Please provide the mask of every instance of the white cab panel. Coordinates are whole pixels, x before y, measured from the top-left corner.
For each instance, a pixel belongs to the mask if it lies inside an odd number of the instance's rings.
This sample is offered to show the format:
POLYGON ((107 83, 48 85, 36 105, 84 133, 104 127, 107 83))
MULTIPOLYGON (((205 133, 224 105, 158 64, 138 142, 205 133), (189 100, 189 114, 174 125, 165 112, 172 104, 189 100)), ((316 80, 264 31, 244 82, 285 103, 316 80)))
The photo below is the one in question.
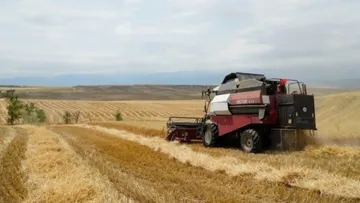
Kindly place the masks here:
POLYGON ((266 95, 263 95, 262 98, 263 103, 266 104, 270 104, 270 96, 266 95))
POLYGON ((216 95, 212 100, 210 104, 210 106, 209 113, 212 115, 231 115, 231 112, 229 111, 228 104, 230 98, 230 94, 223 94, 221 95, 216 95))

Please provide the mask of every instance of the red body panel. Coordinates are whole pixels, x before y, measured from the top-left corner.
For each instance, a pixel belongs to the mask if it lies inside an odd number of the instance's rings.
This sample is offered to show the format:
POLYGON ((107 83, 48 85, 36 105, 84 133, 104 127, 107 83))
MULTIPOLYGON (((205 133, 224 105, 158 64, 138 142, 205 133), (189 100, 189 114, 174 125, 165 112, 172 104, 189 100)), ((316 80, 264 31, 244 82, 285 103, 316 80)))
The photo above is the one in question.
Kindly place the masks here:
POLYGON ((263 103, 262 100, 261 90, 255 90, 257 91, 242 92, 238 93, 234 93, 230 95, 229 103, 230 105, 249 104, 253 105, 256 104, 261 104, 263 103))
POLYGON ((278 118, 277 111, 276 96, 274 95, 272 96, 270 96, 270 107, 269 116, 264 119, 264 121, 268 124, 277 124, 278 118))
POLYGON ((211 121, 217 124, 219 131, 219 136, 221 136, 231 132, 245 127, 251 124, 264 124, 273 125, 277 124, 277 119, 276 100, 276 96, 270 96, 270 107, 268 115, 262 120, 261 121, 258 114, 243 114, 225 115, 211 116, 211 121))
POLYGON ((255 123, 261 123, 260 119, 259 119, 258 115, 231 115, 227 116, 213 116, 211 117, 211 121, 217 124, 219 132, 219 136, 229 133, 237 129, 239 129, 250 124, 255 123))

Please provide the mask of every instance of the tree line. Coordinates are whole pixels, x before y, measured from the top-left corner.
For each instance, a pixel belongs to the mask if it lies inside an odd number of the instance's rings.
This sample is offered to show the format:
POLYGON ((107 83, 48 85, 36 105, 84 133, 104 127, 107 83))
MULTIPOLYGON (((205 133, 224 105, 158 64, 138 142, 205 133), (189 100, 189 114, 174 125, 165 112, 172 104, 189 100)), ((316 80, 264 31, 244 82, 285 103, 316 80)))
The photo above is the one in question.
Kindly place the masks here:
POLYGON ((8 124, 13 125, 17 122, 23 121, 21 122, 23 123, 44 123, 47 119, 46 115, 44 110, 39 108, 34 105, 34 103, 26 104, 18 98, 18 96, 13 92, 8 92, 2 96, 6 99, 8 104, 6 108, 7 108, 7 118, 6 120, 8 124))
MULTIPOLYGON (((8 125, 13 125, 16 123, 32 124, 37 123, 44 123, 48 120, 44 110, 36 107, 34 103, 30 103, 28 104, 23 102, 19 98, 15 93, 15 91, 8 91, 0 95, 0 97, 7 99, 7 116, 6 120, 8 125)), ((68 112, 70 111, 65 111, 62 117, 64 123, 69 124, 73 122, 76 123, 79 121, 81 112, 77 111, 73 113, 68 112)), ((123 119, 121 112, 117 111, 114 115, 116 121, 122 121, 123 119)))

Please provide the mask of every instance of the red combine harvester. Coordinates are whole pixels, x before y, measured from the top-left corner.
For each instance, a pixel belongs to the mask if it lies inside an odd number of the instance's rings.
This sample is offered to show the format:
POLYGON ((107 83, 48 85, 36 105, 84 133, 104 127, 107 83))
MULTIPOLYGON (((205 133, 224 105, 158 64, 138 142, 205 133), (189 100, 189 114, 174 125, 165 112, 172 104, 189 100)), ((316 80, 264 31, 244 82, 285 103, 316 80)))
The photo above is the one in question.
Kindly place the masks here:
POLYGON ((261 74, 243 73, 237 72, 228 74, 217 88, 213 89, 215 96, 211 99, 208 91, 209 98, 206 102, 204 108, 205 115, 201 118, 193 117, 170 117, 167 123, 167 140, 172 141, 177 140, 183 142, 189 142, 192 140, 202 140, 204 146, 208 147, 221 146, 225 138, 234 137, 236 142, 240 145, 243 151, 250 153, 255 153, 260 152, 268 148, 284 149, 299 148, 304 139, 300 136, 306 136, 301 132, 308 131, 312 134, 316 128, 314 95, 307 95, 307 89, 305 84, 296 80, 275 78, 269 79, 261 74))

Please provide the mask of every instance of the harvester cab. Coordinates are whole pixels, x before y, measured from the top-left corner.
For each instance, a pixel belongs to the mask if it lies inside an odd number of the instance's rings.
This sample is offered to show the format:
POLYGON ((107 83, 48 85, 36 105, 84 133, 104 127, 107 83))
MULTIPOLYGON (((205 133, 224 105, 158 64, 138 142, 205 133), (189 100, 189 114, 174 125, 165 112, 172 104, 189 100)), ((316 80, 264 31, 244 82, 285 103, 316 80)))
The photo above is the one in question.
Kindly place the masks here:
POLYGON ((306 85, 298 80, 277 78, 266 78, 263 74, 243 73, 237 72, 226 75, 221 84, 212 91, 216 95, 212 98, 208 97, 205 102, 204 111, 204 116, 200 118, 188 117, 170 117, 167 123, 168 131, 167 139, 170 141, 176 140, 188 142, 192 140, 202 140, 204 146, 208 147, 221 146, 221 138, 231 137, 235 136, 243 151, 251 153, 256 153, 268 148, 284 149, 301 148, 304 146, 305 137, 308 132, 311 134, 316 128, 314 95, 308 95, 306 85), (192 119, 192 121, 175 121, 175 119, 192 119))

